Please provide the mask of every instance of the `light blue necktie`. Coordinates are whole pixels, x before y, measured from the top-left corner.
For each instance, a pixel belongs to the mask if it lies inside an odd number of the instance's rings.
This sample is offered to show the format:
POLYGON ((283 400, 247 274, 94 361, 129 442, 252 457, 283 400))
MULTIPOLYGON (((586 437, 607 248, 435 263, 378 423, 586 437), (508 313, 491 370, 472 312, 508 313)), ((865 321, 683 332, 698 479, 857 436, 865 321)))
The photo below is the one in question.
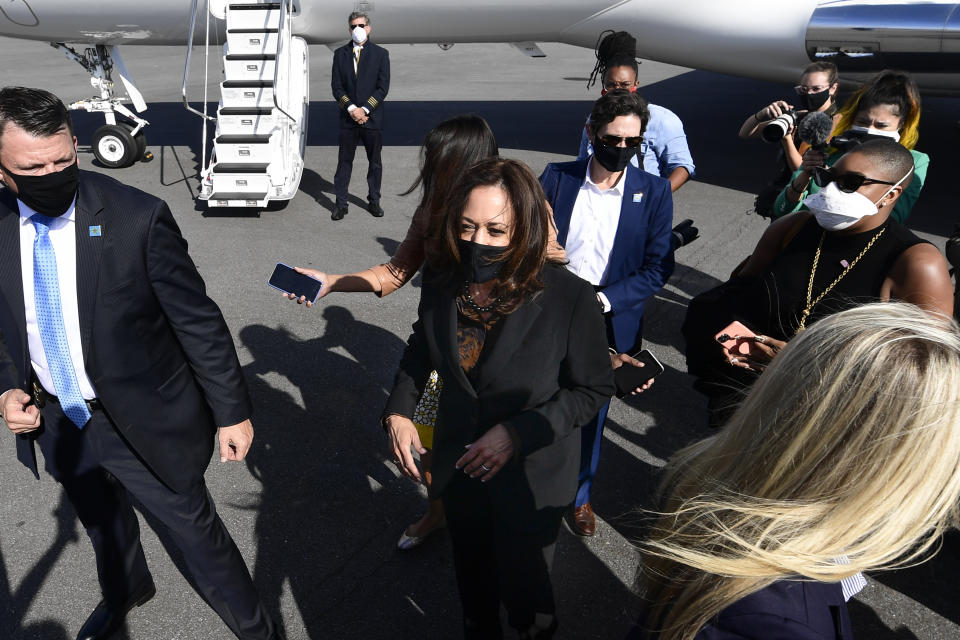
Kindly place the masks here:
POLYGON ((65 415, 81 429, 92 416, 80 390, 69 349, 61 308, 60 292, 55 251, 49 236, 51 218, 36 213, 31 218, 36 230, 34 246, 34 292, 36 312, 40 335, 56 394, 65 415))

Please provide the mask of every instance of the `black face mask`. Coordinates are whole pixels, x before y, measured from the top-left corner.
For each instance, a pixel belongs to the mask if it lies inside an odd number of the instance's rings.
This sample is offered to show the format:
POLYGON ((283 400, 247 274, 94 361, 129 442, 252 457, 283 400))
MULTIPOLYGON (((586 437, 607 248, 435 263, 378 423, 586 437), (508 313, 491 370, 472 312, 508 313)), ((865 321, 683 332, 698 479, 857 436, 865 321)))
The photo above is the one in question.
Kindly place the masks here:
POLYGON ((619 172, 624 170, 638 151, 638 147, 613 147, 606 145, 595 135, 593 142, 594 156, 602 167, 611 172, 619 172))
POLYGON ((819 110, 830 98, 829 88, 822 91, 815 93, 802 94, 798 96, 801 107, 806 110, 811 111, 819 110))
POLYGON ((16 183, 18 199, 38 213, 50 217, 58 217, 67 212, 77 193, 78 187, 78 167, 76 159, 71 165, 60 171, 38 176, 15 174, 5 167, 0 166, 16 183))
POLYGON ((479 244, 458 238, 458 248, 460 255, 460 264, 466 279, 471 282, 478 283, 487 282, 499 276, 503 264, 500 260, 507 251, 507 247, 498 247, 479 244))

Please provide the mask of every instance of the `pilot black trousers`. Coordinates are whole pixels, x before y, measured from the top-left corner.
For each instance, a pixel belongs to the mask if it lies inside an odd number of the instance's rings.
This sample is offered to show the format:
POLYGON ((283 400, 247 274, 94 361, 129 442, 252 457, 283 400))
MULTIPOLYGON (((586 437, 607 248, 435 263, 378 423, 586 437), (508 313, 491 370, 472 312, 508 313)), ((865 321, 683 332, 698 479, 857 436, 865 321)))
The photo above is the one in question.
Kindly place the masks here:
POLYGON ((204 482, 200 482, 187 493, 177 493, 165 486, 134 453, 102 410, 94 411, 91 419, 81 431, 65 416, 58 403, 48 402, 42 411, 43 425, 37 439, 43 455, 47 471, 62 485, 94 547, 101 590, 105 601, 119 606, 151 578, 140 541, 138 520, 127 495, 133 496, 144 509, 165 525, 173 541, 180 550, 194 582, 203 597, 239 639, 262 640, 274 638, 274 623, 263 607, 241 555, 218 515, 204 482))
POLYGON ((338 162, 334 180, 336 207, 348 207, 349 187, 356 148, 361 141, 363 143, 368 161, 368 168, 367 175, 368 191, 367 200, 372 204, 379 204, 381 197, 382 165, 381 161, 382 139, 382 131, 378 129, 371 129, 359 126, 341 127, 339 134, 339 143, 338 162))

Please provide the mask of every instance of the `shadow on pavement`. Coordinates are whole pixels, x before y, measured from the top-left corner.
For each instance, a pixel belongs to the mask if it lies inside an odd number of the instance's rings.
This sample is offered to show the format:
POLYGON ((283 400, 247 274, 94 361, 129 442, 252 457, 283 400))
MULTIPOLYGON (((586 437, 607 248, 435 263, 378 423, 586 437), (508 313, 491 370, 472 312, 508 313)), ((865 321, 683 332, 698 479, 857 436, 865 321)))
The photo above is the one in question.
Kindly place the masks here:
MULTIPOLYGON (((23 618, 60 556, 68 546, 79 541, 76 515, 65 494, 61 491, 60 503, 52 510, 57 522, 57 530, 55 540, 24 577, 14 591, 9 581, 5 566, 0 557, 0 602, 4 603, 0 611, 0 637, 21 640, 59 640, 68 638, 68 632, 60 623, 50 620, 35 621, 24 625, 23 618)), ((77 614, 86 616, 85 611, 77 614)), ((96 588, 95 580, 91 587, 96 588)))
MULTIPOLYGON (((683 121, 696 168, 695 180, 754 194, 770 179, 777 148, 757 140, 741 141, 736 134, 745 118, 776 99, 794 99, 790 86, 701 71, 692 71, 641 87, 640 91, 647 100, 673 110, 683 121)), ((501 149, 519 149, 576 156, 583 123, 591 108, 592 99, 581 100, 531 101, 417 101, 387 102, 383 144, 387 146, 418 146, 431 128, 444 119, 461 113, 477 113, 489 121, 501 149)), ((953 151, 960 142, 960 130, 956 125, 959 100, 948 98, 925 98, 918 149, 932 156, 925 187, 909 221, 910 228, 945 236, 952 230, 954 201, 948 189, 953 179, 953 151)), ((158 146, 189 146, 195 159, 201 157, 201 125, 183 127, 184 111, 181 102, 150 103, 151 124, 146 134, 151 148, 158 146)), ((310 103, 308 146, 337 146, 338 108, 330 99, 310 103)), ((88 144, 94 131, 102 124, 102 116, 76 111, 73 116, 80 144, 88 144)), ((327 181, 305 173, 303 190, 331 212, 333 205, 318 193, 332 191, 327 181)), ((174 171, 171 180, 185 179, 196 174, 198 163, 179 160, 180 175, 174 171)))

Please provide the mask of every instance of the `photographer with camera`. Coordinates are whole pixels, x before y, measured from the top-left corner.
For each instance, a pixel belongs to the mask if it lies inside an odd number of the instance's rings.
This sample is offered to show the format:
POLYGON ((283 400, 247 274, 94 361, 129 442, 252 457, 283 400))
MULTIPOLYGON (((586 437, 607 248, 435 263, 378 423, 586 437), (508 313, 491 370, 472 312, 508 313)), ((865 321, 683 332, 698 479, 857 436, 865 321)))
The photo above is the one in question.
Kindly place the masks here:
POLYGON ((881 138, 894 140, 910 151, 914 161, 914 176, 897 202, 891 217, 901 224, 905 223, 922 189, 930 160, 928 155, 914 149, 918 139, 919 120, 921 111, 920 94, 914 81, 904 72, 884 70, 855 92, 841 110, 839 123, 835 127, 836 134, 824 148, 810 148, 804 153, 801 165, 793 174, 790 181, 777 197, 772 209, 772 218, 778 218, 795 211, 804 210, 803 200, 808 196, 818 192, 819 188, 812 180, 815 169, 833 166, 844 153, 869 140, 881 138))
POLYGON ((776 162, 776 173, 759 193, 755 205, 756 214, 766 217, 772 217, 772 207, 776 197, 802 162, 802 155, 809 146, 800 140, 798 124, 809 114, 823 113, 837 121, 838 108, 835 100, 838 87, 837 67, 831 62, 815 62, 806 67, 795 90, 798 95, 796 107, 783 100, 778 100, 751 115, 742 125, 738 136, 743 139, 760 138, 769 143, 780 143, 780 149, 776 162))
POLYGON ((822 112, 832 117, 838 112, 835 99, 838 88, 838 75, 836 66, 829 62, 814 62, 805 69, 800 79, 800 84, 794 87, 798 97, 799 106, 795 107, 783 100, 778 100, 750 116, 740 128, 739 137, 745 139, 760 137, 768 142, 780 141, 784 161, 790 171, 794 171, 800 167, 805 149, 796 136, 796 125, 807 113, 822 112))

